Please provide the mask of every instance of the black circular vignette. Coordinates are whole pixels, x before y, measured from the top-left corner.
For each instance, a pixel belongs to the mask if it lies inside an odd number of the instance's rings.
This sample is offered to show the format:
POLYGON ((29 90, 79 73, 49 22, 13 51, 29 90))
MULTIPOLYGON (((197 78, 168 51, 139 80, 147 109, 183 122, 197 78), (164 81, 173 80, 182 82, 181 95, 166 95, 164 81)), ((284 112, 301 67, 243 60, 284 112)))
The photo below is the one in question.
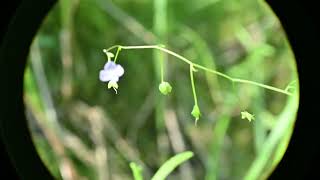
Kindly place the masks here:
POLYGON ((275 170, 269 178, 272 179, 282 179, 290 177, 293 179, 308 179, 312 177, 320 177, 315 169, 318 167, 319 157, 319 147, 320 141, 316 138, 319 136, 317 124, 317 116, 318 108, 317 104, 319 101, 319 87, 317 87, 317 63, 319 56, 320 45, 319 47, 320 37, 319 20, 315 19, 320 15, 315 2, 274 0, 267 0, 267 2, 272 8, 278 17, 285 31, 295 56, 298 70, 300 85, 300 99, 298 112, 294 130, 285 154, 275 170))
MULTIPOLYGON (((4 160, 0 160, 0 167, 3 171, 2 165, 8 166, 7 175, 14 177, 13 169, 16 169, 22 179, 53 179, 49 172, 39 157, 32 142, 26 119, 24 112, 23 95, 23 75, 30 44, 44 18, 56 1, 57 0, 23 0, 11 19, 11 24, 8 25, 7 32, 2 39, 0 55, 0 80, 1 84, 0 103, 2 105, 0 109, 0 131, 2 143, 0 143, 1 150, 6 150, 8 154, 4 152, 0 155, 4 160), (8 157, 10 156, 11 164, 8 157)), ((316 114, 317 110, 317 106, 312 104, 318 102, 319 96, 318 92, 319 88, 315 86, 316 82, 317 63, 318 57, 320 37, 318 33, 320 29, 316 25, 317 21, 312 17, 318 12, 315 8, 315 3, 304 3, 297 1, 273 0, 266 0, 280 20, 284 28, 290 43, 296 59, 298 68, 300 85, 300 101, 298 113, 293 134, 286 152, 283 158, 275 170, 270 177, 270 179, 281 179, 291 177, 294 179, 303 179, 317 174, 311 170, 316 168, 317 159, 319 150, 317 146, 320 142, 317 138, 316 114)))
POLYGON ((0 97, 2 105, 0 109, 1 113, 0 130, 1 136, 3 143, 12 163, 7 165, 14 167, 21 179, 36 179, 48 180, 53 178, 39 157, 34 147, 28 127, 24 111, 23 96, 23 78, 26 61, 29 51, 29 47, 44 18, 56 1, 54 0, 25 0, 20 3, 11 19, 6 32, 2 40, 0 55, 1 59, 0 81, 2 85, 0 97))

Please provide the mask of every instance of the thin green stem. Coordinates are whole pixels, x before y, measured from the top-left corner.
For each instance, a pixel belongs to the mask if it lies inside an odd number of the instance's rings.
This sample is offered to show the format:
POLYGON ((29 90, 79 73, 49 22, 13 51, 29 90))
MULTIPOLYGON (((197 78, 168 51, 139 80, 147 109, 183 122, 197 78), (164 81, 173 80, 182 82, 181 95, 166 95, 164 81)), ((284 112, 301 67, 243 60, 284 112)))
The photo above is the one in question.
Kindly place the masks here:
POLYGON ((198 106, 197 97, 196 93, 194 80, 193 73, 193 69, 194 69, 192 64, 190 64, 190 77, 192 88, 193 95, 195 104, 195 106, 198 106))
POLYGON ((210 73, 212 73, 218 75, 227 79, 233 82, 234 80, 235 79, 223 73, 210 69, 195 63, 193 63, 193 66, 206 71, 210 73))
POLYGON ((176 57, 189 64, 194 64, 193 62, 178 54, 174 52, 164 48, 157 45, 147 45, 143 46, 122 46, 123 49, 158 49, 162 51, 172 55, 176 57))
POLYGON ((122 46, 118 46, 116 54, 114 59, 114 63, 116 63, 118 55, 122 48, 120 47, 122 46))
POLYGON ((108 48, 109 49, 104 49, 104 52, 108 52, 115 48, 121 47, 123 47, 119 45, 115 45, 108 48))
POLYGON ((160 69, 161 73, 161 82, 164 82, 164 61, 162 57, 160 64, 160 67, 161 71, 160 69))
POLYGON ((285 94, 290 96, 293 94, 291 93, 286 91, 278 88, 272 87, 274 86, 270 86, 263 84, 252 81, 246 80, 235 78, 232 80, 235 82, 247 84, 251 84, 254 85, 267 89, 277 92, 285 94))
POLYGON ((236 78, 233 78, 225 74, 215 70, 207 68, 201 65, 194 63, 188 59, 176 53, 165 48, 161 47, 158 45, 152 45, 132 46, 128 46, 114 45, 104 51, 109 51, 113 49, 118 48, 130 50, 131 49, 157 49, 167 53, 178 58, 179 59, 192 66, 193 68, 196 67, 203 70, 208 72, 225 78, 231 81, 232 82, 242 83, 245 84, 249 84, 261 87, 267 89, 284 94, 290 96, 293 94, 285 90, 281 89, 271 86, 260 83, 255 82, 253 81, 236 78))

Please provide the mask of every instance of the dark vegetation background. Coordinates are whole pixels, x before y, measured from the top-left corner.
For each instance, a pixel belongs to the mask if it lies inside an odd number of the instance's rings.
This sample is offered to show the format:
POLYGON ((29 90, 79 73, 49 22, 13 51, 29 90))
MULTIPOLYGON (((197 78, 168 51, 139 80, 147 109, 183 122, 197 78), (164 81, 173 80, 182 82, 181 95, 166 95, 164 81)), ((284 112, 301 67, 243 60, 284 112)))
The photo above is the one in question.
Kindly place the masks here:
MULTIPOLYGON (((182 165, 168 179, 248 179, 265 178, 281 159, 291 134, 298 102, 296 95, 291 97, 253 86, 238 84, 233 87, 229 81, 213 75, 201 72, 195 73, 197 94, 202 116, 196 128, 190 113, 193 105, 188 65, 182 63, 171 56, 153 50, 123 50, 120 54, 118 61, 125 69, 125 73, 119 82, 118 96, 97 78, 107 59, 101 50, 116 44, 126 45, 166 44, 168 48, 204 66, 218 70, 234 77, 256 81, 284 89, 291 82, 298 79, 292 54, 278 20, 268 7, 260 1, 203 0, 193 1, 171 0, 114 0, 64 0, 59 2, 45 20, 30 50, 29 64, 25 74, 25 102, 28 107, 26 111, 35 143, 41 157, 55 177, 66 179, 132 179, 129 162, 134 161, 144 167, 144 174, 147 179, 157 170, 166 159, 182 151, 189 150, 195 152, 195 157, 182 165), (173 87, 173 92, 168 96, 161 95, 157 90, 160 79, 159 62, 162 57, 166 60, 166 79, 173 87), (242 120, 240 114, 243 109, 255 114, 256 120, 250 123, 246 120, 242 120)), ((298 93, 298 81, 294 86, 298 93)))

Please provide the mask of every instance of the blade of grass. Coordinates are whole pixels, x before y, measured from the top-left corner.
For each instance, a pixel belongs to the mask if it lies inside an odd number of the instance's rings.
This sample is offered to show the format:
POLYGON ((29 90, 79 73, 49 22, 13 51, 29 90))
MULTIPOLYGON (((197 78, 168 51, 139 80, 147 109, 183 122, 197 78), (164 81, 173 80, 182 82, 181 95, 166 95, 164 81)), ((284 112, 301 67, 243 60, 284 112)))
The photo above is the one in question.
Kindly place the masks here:
MULTIPOLYGON (((31 47, 30 57, 31 65, 34 75, 39 91, 39 97, 41 100, 43 107, 44 114, 42 119, 46 119, 43 122, 36 118, 41 126, 41 128, 46 132, 52 129, 52 133, 47 133, 46 136, 49 142, 54 148, 59 160, 59 165, 60 173, 63 178, 72 179, 79 176, 78 175, 73 165, 68 158, 63 145, 61 142, 66 133, 59 123, 57 113, 52 96, 51 92, 42 62, 42 55, 40 50, 39 41, 37 37, 33 43, 31 47), (62 166, 68 167, 71 173, 64 173, 62 166), (49 130, 45 131, 45 129, 46 128, 49 130)), ((30 108, 32 104, 29 104, 30 108)))
POLYGON ((213 138, 212 143, 210 149, 210 155, 208 161, 207 160, 206 171, 207 173, 205 179, 208 180, 214 180, 218 179, 219 171, 219 158, 222 150, 224 139, 225 136, 231 120, 230 116, 224 115, 218 120, 213 130, 213 138))
MULTIPOLYGON (((176 113, 173 109, 169 108, 165 111, 165 123, 168 133, 169 139, 171 143, 172 148, 175 154, 186 151, 186 145, 185 140, 181 131, 181 130, 176 113)), ((179 170, 181 179, 188 180, 192 180, 195 178, 194 177, 191 164, 187 162, 181 166, 179 170)))
POLYGON ((158 170, 152 178, 151 180, 163 180, 178 166, 192 157, 193 157, 193 152, 189 151, 185 151, 187 152, 180 153, 171 158, 164 163, 158 170))
MULTIPOLYGON (((157 94, 156 101, 157 103, 155 107, 156 114, 155 121, 156 121, 157 139, 159 150, 159 158, 162 160, 167 158, 169 151, 169 144, 167 140, 168 139, 165 128, 164 116, 165 108, 165 99, 158 92, 157 94)), ((167 0, 154 0, 154 4, 153 29, 156 36, 159 37, 158 43, 164 44, 167 40, 167 0)), ((165 72, 162 70, 167 68, 165 64, 167 57, 167 55, 154 49, 153 54, 153 58, 156 81, 156 87, 162 81, 165 76, 165 72)))
POLYGON ((73 80, 72 75, 73 61, 72 47, 73 33, 73 19, 76 6, 78 4, 77 1, 73 0, 61 0, 60 3, 62 28, 60 32, 61 57, 63 70, 63 74, 61 90, 64 97, 68 99, 72 94, 73 90, 73 80))
MULTIPOLYGON (((115 150, 121 154, 126 161, 134 161, 139 163, 143 168, 146 176, 150 175, 150 171, 148 166, 143 162, 139 155, 139 151, 137 150, 135 146, 133 146, 125 139, 122 136, 118 129, 114 125, 112 122, 113 120, 108 113, 104 111, 101 107, 97 106, 95 107, 94 107, 98 116, 101 117, 101 122, 102 120, 105 131, 104 129, 104 135, 107 142, 109 142, 115 146, 115 150)), ((88 119, 90 115, 87 111, 91 108, 86 102, 82 101, 78 101, 77 103, 73 104, 73 108, 70 110, 76 114, 81 115, 78 117, 84 117, 88 119)), ((111 167, 112 163, 110 163, 111 167)))
POLYGON ((155 43, 158 39, 152 32, 148 30, 139 22, 134 18, 128 14, 123 10, 115 5, 112 1, 108 0, 96 0, 96 1, 99 5, 105 12, 111 16, 122 25, 135 36, 140 38, 143 42, 148 43, 155 43))
MULTIPOLYGON (((267 168, 265 166, 268 162, 269 159, 272 155, 276 146, 283 137, 287 131, 287 128, 291 126, 293 123, 295 119, 296 113, 296 111, 298 107, 298 93, 292 96, 292 97, 288 99, 287 104, 284 110, 280 115, 278 121, 275 126, 271 133, 265 142, 262 148, 262 150, 258 155, 254 161, 246 174, 244 178, 246 180, 251 180, 261 178, 261 176, 267 176, 267 174, 262 172, 267 168)), ((270 170, 267 172, 270 173, 270 170)))
POLYGON ((203 1, 197 1, 200 2, 194 5, 196 5, 192 10, 193 14, 194 13, 198 12, 204 9, 209 7, 210 6, 214 5, 220 1, 221 0, 204 0, 206 1, 201 0, 203 1))
POLYGON ((141 167, 133 162, 131 162, 130 165, 130 167, 132 171, 134 178, 134 180, 143 180, 142 169, 141 167))

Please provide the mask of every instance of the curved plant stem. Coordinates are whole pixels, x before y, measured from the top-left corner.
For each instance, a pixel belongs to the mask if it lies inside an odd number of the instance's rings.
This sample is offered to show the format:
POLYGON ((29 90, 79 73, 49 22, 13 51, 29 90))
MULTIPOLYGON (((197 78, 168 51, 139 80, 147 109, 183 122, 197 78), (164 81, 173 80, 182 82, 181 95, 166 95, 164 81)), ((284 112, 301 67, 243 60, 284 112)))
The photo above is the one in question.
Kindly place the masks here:
POLYGON ((157 49, 164 52, 176 57, 177 58, 192 66, 193 68, 195 67, 199 69, 201 69, 205 71, 225 78, 229 80, 234 83, 234 82, 246 84, 249 84, 261 87, 267 89, 290 96, 293 94, 287 90, 285 90, 271 86, 256 82, 248 80, 236 78, 234 78, 218 71, 204 67, 204 66, 194 63, 188 59, 172 51, 162 47, 158 45, 151 45, 131 46, 127 46, 115 45, 105 50, 108 51, 109 51, 116 48, 127 49, 127 50, 132 49, 157 49))
POLYGON ((193 68, 194 69, 192 64, 190 64, 190 77, 191 81, 192 89, 194 100, 196 106, 198 106, 197 97, 195 89, 195 85, 193 75, 193 70, 194 72, 193 68))

